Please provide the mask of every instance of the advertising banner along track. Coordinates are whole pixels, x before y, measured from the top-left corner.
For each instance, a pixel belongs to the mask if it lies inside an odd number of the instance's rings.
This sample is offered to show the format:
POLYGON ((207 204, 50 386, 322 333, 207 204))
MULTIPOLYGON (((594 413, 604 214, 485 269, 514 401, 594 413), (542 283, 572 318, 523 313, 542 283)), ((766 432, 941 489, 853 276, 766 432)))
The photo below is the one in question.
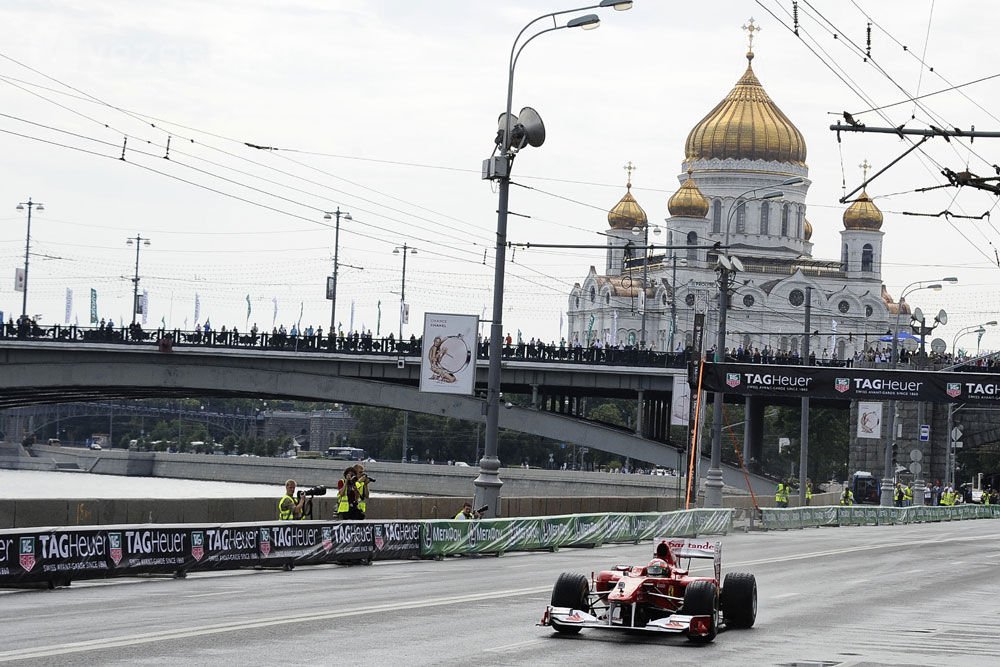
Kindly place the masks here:
POLYGON ((704 362, 703 389, 710 392, 719 392, 749 396, 774 396, 822 398, 849 400, 884 400, 923 401, 939 403, 969 403, 977 405, 1000 405, 1000 373, 966 373, 810 366, 780 366, 770 365, 704 362))

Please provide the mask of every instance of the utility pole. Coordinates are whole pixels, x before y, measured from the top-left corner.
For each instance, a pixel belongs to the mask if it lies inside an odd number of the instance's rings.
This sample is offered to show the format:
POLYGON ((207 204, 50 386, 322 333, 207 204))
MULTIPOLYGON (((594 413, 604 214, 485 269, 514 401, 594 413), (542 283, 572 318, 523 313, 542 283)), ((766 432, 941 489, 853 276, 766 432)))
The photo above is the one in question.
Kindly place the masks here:
POLYGON ((144 245, 148 247, 151 243, 150 239, 137 234, 137 237, 131 237, 127 239, 127 245, 135 244, 136 248, 135 271, 132 281, 134 283, 133 296, 132 323, 133 329, 137 320, 136 316, 139 311, 138 288, 140 279, 139 274, 139 264, 140 248, 144 245))
POLYGON ((335 217, 335 238, 332 288, 330 297, 331 301, 331 320, 329 332, 334 336, 337 334, 336 325, 336 305, 338 284, 339 262, 339 231, 341 216, 346 220, 352 220, 351 214, 346 212, 342 213, 338 206, 334 214, 326 213, 324 219, 329 220, 335 217))
POLYGON ((27 308, 28 278, 31 232, 31 221, 33 208, 37 208, 39 212, 44 211, 44 205, 40 202, 35 202, 29 197, 27 202, 19 202, 15 209, 20 211, 27 207, 27 224, 25 248, 25 256, 23 273, 22 296, 22 318, 27 318, 27 308))
MULTIPOLYGON (((809 418, 810 400, 808 396, 801 398, 800 445, 799 484, 799 494, 800 506, 806 506, 807 470, 809 443, 809 418)), ((802 365, 810 365, 811 308, 811 296, 812 288, 807 286, 805 297, 805 334, 803 342, 803 352, 802 365)))

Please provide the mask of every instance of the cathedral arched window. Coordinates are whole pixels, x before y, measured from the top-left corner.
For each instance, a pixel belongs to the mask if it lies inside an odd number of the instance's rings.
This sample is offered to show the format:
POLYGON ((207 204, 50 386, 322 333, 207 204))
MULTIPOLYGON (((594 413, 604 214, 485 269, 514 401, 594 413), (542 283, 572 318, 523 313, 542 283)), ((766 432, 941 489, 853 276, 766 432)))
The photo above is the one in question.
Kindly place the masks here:
POLYGON ((790 209, 789 204, 784 204, 782 208, 781 219, 781 226, 780 233, 782 237, 787 237, 789 232, 789 221, 790 209))
POLYGON ((861 270, 864 272, 873 272, 873 248, 871 244, 864 244, 862 251, 862 255, 861 270))
POLYGON ((721 233, 722 215, 722 204, 720 200, 716 200, 713 202, 712 217, 712 229, 713 233, 721 233))
POLYGON ((804 212, 804 208, 800 206, 797 207, 796 234, 797 239, 802 239, 802 232, 804 212))
POLYGON ((594 287, 590 287, 590 303, 594 303, 596 299, 596 291, 594 287))
POLYGON ((769 235, 769 219, 770 203, 766 201, 761 202, 760 225, 760 235, 769 235))
POLYGON ((844 244, 843 246, 841 263, 842 265, 842 269, 845 273, 849 270, 848 263, 849 252, 848 245, 844 244))
POLYGON ((746 211, 745 202, 741 201, 737 206, 736 215, 736 231, 740 233, 746 233, 746 211))
MULTIPOLYGON (((687 246, 695 246, 697 243, 697 235, 695 231, 690 231, 687 235, 687 246)), ((689 247, 687 250, 687 260, 697 260, 697 249, 693 247, 689 247)))

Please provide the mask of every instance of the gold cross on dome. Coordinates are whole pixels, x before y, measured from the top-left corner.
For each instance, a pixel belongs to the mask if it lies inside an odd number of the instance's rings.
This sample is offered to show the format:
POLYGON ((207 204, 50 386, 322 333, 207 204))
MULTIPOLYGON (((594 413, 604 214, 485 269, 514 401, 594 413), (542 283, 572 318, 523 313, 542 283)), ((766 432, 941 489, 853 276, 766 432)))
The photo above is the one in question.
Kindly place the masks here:
POLYGON ((744 26, 741 28, 748 33, 748 50, 752 53, 752 44, 754 37, 754 33, 758 32, 763 29, 756 24, 754 19, 752 16, 744 26))
POLYGON ((863 171, 863 181, 867 181, 867 176, 869 169, 871 169, 873 165, 872 165, 865 159, 859 166, 863 171))
POLYGON ((627 187, 631 187, 631 176, 632 172, 636 170, 637 168, 631 161, 627 161, 629 162, 623 167, 627 173, 627 187))

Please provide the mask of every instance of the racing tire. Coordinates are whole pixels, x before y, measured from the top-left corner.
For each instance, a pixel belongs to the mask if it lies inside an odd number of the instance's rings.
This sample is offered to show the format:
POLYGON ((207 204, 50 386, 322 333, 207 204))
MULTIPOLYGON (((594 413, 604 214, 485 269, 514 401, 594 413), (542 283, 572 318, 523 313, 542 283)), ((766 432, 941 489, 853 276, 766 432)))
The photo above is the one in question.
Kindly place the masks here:
MULTIPOLYGON (((590 612, 589 597, 589 583, 585 575, 574 573, 564 573, 560 574, 553 588, 550 603, 552 607, 565 607, 590 612)), ((552 622, 551 627, 560 634, 578 634, 582 628, 575 626, 569 626, 552 622)))
POLYGON ((688 635, 688 640, 694 643, 708 643, 713 641, 717 634, 719 622, 719 597, 716 585, 710 581, 693 581, 685 589, 683 605, 680 614, 694 616, 711 615, 711 626, 708 634, 703 636, 688 635))
POLYGON ((724 620, 728 627, 748 629, 754 625, 757 611, 757 585, 753 574, 742 572, 734 572, 726 574, 721 594, 721 607, 724 620))

